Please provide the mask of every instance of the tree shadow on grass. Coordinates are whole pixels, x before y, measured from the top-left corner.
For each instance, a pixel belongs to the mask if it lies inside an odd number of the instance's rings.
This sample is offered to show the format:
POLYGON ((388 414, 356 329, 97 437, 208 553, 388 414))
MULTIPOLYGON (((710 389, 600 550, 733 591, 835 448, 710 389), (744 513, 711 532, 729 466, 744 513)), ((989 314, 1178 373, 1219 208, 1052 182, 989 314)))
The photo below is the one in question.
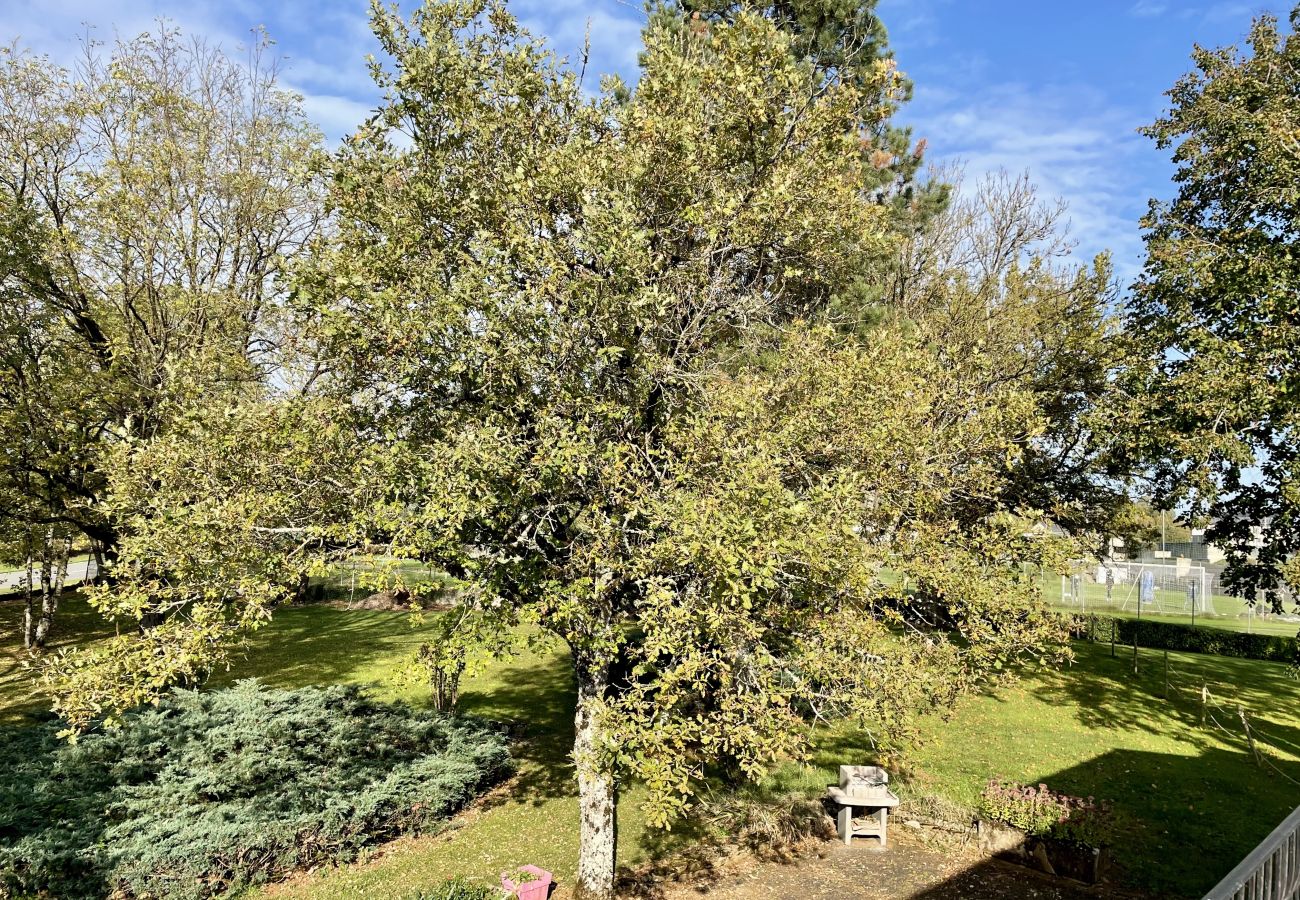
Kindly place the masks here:
MULTIPOLYGON (((1273 830, 1300 801, 1300 787, 1289 783, 1277 773, 1260 768, 1247 752, 1212 748, 1193 756, 1116 748, 1076 765, 1040 777, 1053 790, 1078 796, 1092 796, 1110 805, 1113 821, 1110 848, 1117 867, 1109 881, 1123 886, 1115 895, 1130 896, 1125 887, 1141 892, 1132 896, 1173 897, 1203 896, 1273 830)), ((992 893, 978 887, 999 880, 998 863, 981 863, 932 888, 912 895, 910 900, 941 900, 1019 895, 992 893)), ((1068 882, 1060 883, 1064 896, 1080 896, 1068 882)))
MULTIPOLYGON (((1281 664, 1197 654, 1170 654, 1167 673, 1163 651, 1139 649, 1136 674, 1134 670, 1132 648, 1117 648, 1115 658, 1110 658, 1108 646, 1078 643, 1075 653, 1087 664, 1086 675, 1068 668, 1037 679, 1034 689, 1038 696, 1073 707, 1080 723, 1090 729, 1126 731, 1164 737, 1172 735, 1205 753, 1226 744, 1247 753, 1249 748, 1238 705, 1248 714, 1253 736, 1289 757, 1300 757, 1300 729, 1292 721, 1289 709, 1286 721, 1280 720, 1278 699, 1294 695, 1295 683, 1281 664), (1203 705, 1201 688, 1207 688, 1207 702, 1203 705)), ((1291 777, 1300 780, 1300 762, 1279 756, 1275 763, 1291 777)))
MULTIPOLYGON (((215 673, 206 686, 223 687, 238 679, 254 677, 271 687, 284 688, 352 681, 368 682, 382 691, 393 687, 383 683, 414 654, 427 635, 423 628, 412 628, 408 615, 398 611, 345 610, 319 605, 278 609, 271 623, 255 634, 228 669, 215 673)), ((525 798, 536 804, 575 793, 571 760, 576 694, 567 652, 527 652, 490 664, 484 672, 463 682, 458 712, 503 723, 514 739, 511 752, 519 767, 512 794, 490 799, 488 805, 525 798)), ((404 700, 420 705, 429 703, 428 691, 419 690, 404 700)))
POLYGON ((576 707, 576 689, 567 653, 556 652, 547 654, 529 653, 495 664, 480 676, 462 685, 460 712, 503 722, 517 740, 511 749, 519 769, 511 796, 496 802, 528 802, 538 806, 553 798, 575 796, 576 784, 571 757, 574 735, 574 715, 576 707))
MULTIPOLYGON (((1248 753, 1216 748, 1191 756, 1117 748, 1065 769, 1042 773, 1040 780, 1056 791, 1103 799, 1113 810, 1113 825, 1109 843, 1114 862, 1105 885, 1089 886, 992 859, 979 859, 950 877, 918 887, 915 880, 893 885, 888 851, 865 872, 873 890, 912 900, 1015 900, 1032 894, 1045 900, 1082 900, 1095 897, 1164 898, 1203 896, 1277 825, 1300 800, 1300 788, 1258 767, 1248 753)), ((676 852, 674 875, 688 874, 703 895, 733 876, 723 874, 708 854, 722 852, 717 838, 706 833, 694 837, 683 858, 681 845, 668 841, 662 846, 665 858, 676 852)), ((652 898, 664 896, 662 867, 640 883, 628 880, 629 896, 652 898)), ((803 882, 808 896, 819 896, 824 886, 813 880, 803 882)), ((762 862, 745 865, 750 877, 762 862)))
MULTIPOLYGON (((21 643, 21 625, 24 603, 21 597, 0 599, 0 724, 24 724, 28 716, 49 708, 49 702, 35 676, 24 664, 29 658, 21 643)), ((50 632, 46 652, 55 651, 114 635, 116 626, 90 607, 83 595, 75 590, 64 594, 50 632)))

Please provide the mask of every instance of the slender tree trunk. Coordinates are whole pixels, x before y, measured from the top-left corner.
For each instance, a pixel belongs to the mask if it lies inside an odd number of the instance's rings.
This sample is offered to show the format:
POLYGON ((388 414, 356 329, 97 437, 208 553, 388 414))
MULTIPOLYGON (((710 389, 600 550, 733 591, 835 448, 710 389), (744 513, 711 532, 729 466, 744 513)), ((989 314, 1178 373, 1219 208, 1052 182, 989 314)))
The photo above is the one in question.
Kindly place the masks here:
POLYGON ((575 900, 612 900, 613 896, 617 830, 616 824, 617 788, 614 777, 601 757, 599 711, 609 679, 608 667, 590 667, 580 663, 577 667, 578 701, 575 722, 574 756, 577 770, 580 820, 580 845, 575 900))
POLYGON ((70 536, 64 538, 59 549, 59 554, 53 578, 53 582, 43 596, 40 619, 37 623, 33 643, 35 647, 43 649, 49 634, 66 582, 72 540, 70 536))
POLYGON ((104 576, 104 554, 100 542, 96 539, 92 539, 91 544, 95 565, 95 574, 93 579, 89 579, 91 584, 100 584, 104 576))
MULTIPOLYGON (((48 528, 41 541, 39 574, 41 607, 43 611, 49 604, 52 578, 53 528, 48 528)), ((33 564, 29 562, 29 584, 25 617, 25 646, 29 649, 39 648, 38 634, 40 630, 39 619, 35 616, 33 590, 31 583, 34 577, 33 564)))
POLYGON ((25 568, 24 597, 25 603, 22 633, 24 649, 30 649, 32 645, 35 627, 34 604, 34 589, 35 569, 34 550, 30 525, 25 534, 25 568))

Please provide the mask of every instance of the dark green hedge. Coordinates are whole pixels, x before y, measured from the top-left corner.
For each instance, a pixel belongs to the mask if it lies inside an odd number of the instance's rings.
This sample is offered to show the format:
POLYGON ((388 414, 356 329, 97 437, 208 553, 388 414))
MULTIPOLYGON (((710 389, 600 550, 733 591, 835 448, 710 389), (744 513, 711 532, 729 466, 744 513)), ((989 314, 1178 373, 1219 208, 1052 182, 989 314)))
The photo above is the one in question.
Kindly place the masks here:
POLYGON ((1076 617, 1075 633, 1077 637, 1101 643, 1110 641, 1114 626, 1116 643, 1145 647, 1289 663, 1298 661, 1296 638, 1277 635, 1253 634, 1164 622, 1152 619, 1135 619, 1097 614, 1088 614, 1076 617))
POLYGON ((433 830, 509 768, 504 737, 487 726, 370 700, 354 686, 275 691, 243 681, 231 689, 211 692, 177 691, 160 706, 128 714, 120 730, 85 735, 75 746, 57 739, 58 722, 0 729, 0 895, 29 893, 64 898, 131 896, 192 900, 230 892, 308 865, 353 860, 364 846, 403 833, 433 830))

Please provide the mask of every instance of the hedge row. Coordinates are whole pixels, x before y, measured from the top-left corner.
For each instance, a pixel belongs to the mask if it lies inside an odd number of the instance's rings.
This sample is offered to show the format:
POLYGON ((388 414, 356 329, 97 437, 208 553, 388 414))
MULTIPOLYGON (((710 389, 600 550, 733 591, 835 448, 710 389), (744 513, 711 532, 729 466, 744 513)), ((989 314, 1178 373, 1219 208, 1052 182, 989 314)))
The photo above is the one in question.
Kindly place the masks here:
POLYGON ((434 830, 509 768, 504 736, 484 725, 370 700, 356 688, 340 686, 275 692, 248 681, 233 688, 211 692, 175 691, 162 705, 128 714, 120 730, 89 734, 73 745, 57 739, 58 722, 0 729, 0 897, 18 895, 82 898, 118 896, 188 900, 228 894, 306 866, 351 861, 367 845, 403 833, 434 830))
POLYGON ((1163 622, 1152 619, 1136 619, 1097 614, 1076 616, 1075 637, 1101 643, 1112 641, 1112 628, 1116 643, 1152 648, 1288 663, 1300 662, 1296 637, 1238 632, 1214 628, 1194 627, 1186 624, 1163 622))

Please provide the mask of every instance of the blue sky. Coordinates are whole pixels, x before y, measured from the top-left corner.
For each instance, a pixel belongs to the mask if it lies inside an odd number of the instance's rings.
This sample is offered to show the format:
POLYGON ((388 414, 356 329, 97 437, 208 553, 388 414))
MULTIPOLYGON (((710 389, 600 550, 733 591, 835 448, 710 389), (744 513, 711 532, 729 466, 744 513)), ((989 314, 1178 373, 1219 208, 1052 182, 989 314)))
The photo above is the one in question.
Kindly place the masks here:
MULTIPOLYGON (((879 0, 901 66, 916 82, 916 97, 900 118, 928 140, 933 162, 963 162, 969 182, 992 170, 1028 171, 1046 195, 1065 199, 1080 253, 1112 250, 1120 276, 1131 279, 1141 265, 1141 241, 1137 223, 1150 197, 1171 194, 1168 158, 1135 131, 1165 108, 1163 92, 1189 67, 1188 55, 1194 41, 1208 46, 1241 42, 1253 16, 1269 11, 1285 19, 1288 4, 1207 0, 1097 0, 1085 4, 1044 0, 879 0)), ((376 99, 364 67, 364 55, 374 49, 363 0, 121 0, 0 0, 0 41, 13 39, 64 62, 72 58, 87 27, 100 39, 146 31, 160 15, 233 48, 246 41, 251 27, 264 24, 285 56, 285 79, 305 96, 308 112, 332 139, 341 136, 365 115, 376 99)), ((561 53, 575 55, 590 28, 593 68, 635 78, 638 34, 643 18, 639 0, 520 0, 511 7, 535 32, 547 35, 561 53)))

